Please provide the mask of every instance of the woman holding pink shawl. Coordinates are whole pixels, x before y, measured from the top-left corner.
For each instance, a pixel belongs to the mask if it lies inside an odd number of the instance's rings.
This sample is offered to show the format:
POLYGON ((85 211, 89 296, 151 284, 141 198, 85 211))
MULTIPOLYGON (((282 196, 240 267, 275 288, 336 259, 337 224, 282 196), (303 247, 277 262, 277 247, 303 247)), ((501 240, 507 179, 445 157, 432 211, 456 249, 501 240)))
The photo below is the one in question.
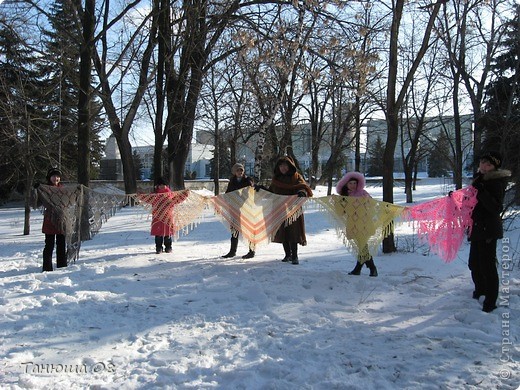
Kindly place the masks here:
MULTIPOLYGON (((368 192, 364 189, 365 185, 365 177, 359 172, 352 171, 354 172, 349 172, 337 183, 336 190, 338 194, 342 196, 361 197, 371 197, 368 192)), ((378 273, 372 257, 364 263, 370 270, 370 276, 374 277, 378 276, 378 273)), ((352 275, 360 275, 363 263, 359 255, 355 268, 348 274, 352 275)))
POLYGON ((492 312, 496 307, 499 288, 499 279, 497 269, 496 247, 498 239, 503 237, 503 231, 501 215, 507 181, 511 174, 509 170, 501 170, 502 156, 497 152, 489 152, 482 155, 480 159, 478 171, 472 183, 477 190, 477 203, 472 214, 473 224, 469 238, 471 244, 468 264, 475 287, 473 298, 478 299, 484 294, 483 312, 492 312))

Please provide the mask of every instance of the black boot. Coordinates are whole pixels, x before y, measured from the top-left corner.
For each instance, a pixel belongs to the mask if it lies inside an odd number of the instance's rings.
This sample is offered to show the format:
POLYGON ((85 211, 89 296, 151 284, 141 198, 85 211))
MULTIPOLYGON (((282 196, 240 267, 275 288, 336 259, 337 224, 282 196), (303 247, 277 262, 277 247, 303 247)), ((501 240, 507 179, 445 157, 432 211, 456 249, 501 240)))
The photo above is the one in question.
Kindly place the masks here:
POLYGON ((234 237, 231 237, 231 246, 230 250, 227 254, 222 256, 222 258, 231 258, 236 256, 236 252, 238 244, 238 238, 234 237))
POLYGON ((492 303, 488 303, 485 301, 484 300, 483 307, 482 311, 489 313, 496 309, 497 308, 496 304, 492 303))
POLYGON ((369 276, 373 277, 377 277, 378 275, 377 269, 372 258, 365 263, 368 269, 369 267, 370 271, 370 275, 369 276))
POLYGON ((158 254, 162 253, 163 249, 163 237, 161 236, 155 236, 156 254, 158 254))
POLYGON ((297 252, 298 252, 298 243, 290 243, 291 253, 291 263, 294 265, 298 265, 299 263, 297 252))
POLYGON ((291 248, 289 243, 287 242, 283 242, 283 246, 285 254, 285 256, 282 260, 282 262, 290 262, 291 260, 291 248))
POLYGON ((255 251, 254 251, 250 249, 248 253, 246 255, 242 256, 242 259, 249 259, 254 257, 255 255, 255 251))
POLYGON ((354 269, 350 272, 349 271, 349 275, 360 275, 360 274, 363 264, 359 263, 361 262, 356 262, 356 265, 354 269))
POLYGON ((167 253, 171 253, 172 251, 172 237, 170 236, 165 236, 164 239, 165 252, 167 253))

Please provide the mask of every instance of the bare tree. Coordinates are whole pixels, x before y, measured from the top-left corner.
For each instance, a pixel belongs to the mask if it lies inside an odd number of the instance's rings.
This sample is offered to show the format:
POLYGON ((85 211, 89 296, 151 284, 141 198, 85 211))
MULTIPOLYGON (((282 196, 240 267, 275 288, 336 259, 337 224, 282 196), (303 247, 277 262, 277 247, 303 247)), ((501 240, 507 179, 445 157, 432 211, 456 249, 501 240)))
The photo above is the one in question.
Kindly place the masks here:
MULTIPOLYGON (((414 58, 410 67, 406 73, 402 82, 400 91, 398 92, 399 48, 399 36, 402 18, 403 19, 405 0, 395 0, 392 4, 391 15, 392 13, 392 21, 390 30, 387 89, 386 96, 386 103, 384 110, 387 123, 387 140, 383 159, 384 163, 383 182, 383 200, 393 204, 393 186, 394 154, 398 138, 399 128, 399 116, 407 92, 419 65, 423 58, 428 48, 434 24, 441 7, 448 0, 438 0, 426 9, 424 9, 427 14, 427 19, 422 38, 422 43, 414 58)), ((396 249, 393 235, 391 235, 383 241, 383 253, 394 252, 396 249)))
POLYGON ((231 21, 235 18, 241 2, 237 0, 214 7, 206 1, 194 0, 183 2, 182 7, 176 10, 179 17, 173 28, 180 32, 178 39, 168 55, 173 60, 168 63, 166 71, 167 116, 165 126, 168 137, 168 161, 170 181, 175 188, 183 188, 185 166, 192 140, 196 112, 205 72, 220 58, 210 59, 219 40, 231 21), (173 59, 179 60, 174 63, 173 59))
MULTIPOLYGON (((437 70, 439 45, 433 44, 423 61, 410 85, 409 91, 407 92, 403 108, 400 134, 401 138, 400 146, 403 164, 405 179, 405 185, 406 203, 413 203, 413 197, 412 192, 416 178, 417 173, 416 169, 419 163, 421 156, 419 149, 431 124, 428 119, 433 109, 431 101, 437 93, 435 88, 439 77, 437 70)), ((404 53, 404 58, 409 55, 413 61, 414 52, 404 53)), ((412 36, 409 41, 413 50, 414 37, 412 36)), ((411 36, 415 30, 411 29, 411 36)), ((447 156, 451 155, 447 152, 447 156)))
POLYGON ((458 189, 462 187, 462 150, 460 114, 463 99, 461 87, 463 87, 471 105, 474 118, 473 141, 473 155, 477 156, 481 153, 483 126, 482 120, 483 114, 483 103, 485 88, 489 80, 492 60, 497 56, 497 51, 504 34, 503 21, 511 7, 511 2, 507 0, 495 0, 489 1, 477 0, 460 2, 452 1, 444 9, 442 23, 438 24, 437 33, 445 44, 453 82, 453 106, 456 129, 456 160, 455 183, 458 189))

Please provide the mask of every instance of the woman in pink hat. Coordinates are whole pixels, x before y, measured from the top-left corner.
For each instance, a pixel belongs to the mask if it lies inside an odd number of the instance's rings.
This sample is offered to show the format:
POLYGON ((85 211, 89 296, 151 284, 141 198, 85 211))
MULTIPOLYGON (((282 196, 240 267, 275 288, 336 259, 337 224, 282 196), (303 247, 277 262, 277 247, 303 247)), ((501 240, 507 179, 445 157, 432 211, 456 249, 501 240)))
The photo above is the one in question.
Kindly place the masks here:
MULTIPOLYGON (((337 193, 342 196, 363 197, 371 197, 368 192, 364 189, 365 185, 365 177, 359 172, 353 171, 347 173, 337 184, 336 189, 337 193)), ((364 263, 370 271, 370 276, 374 277, 378 276, 378 273, 372 257, 364 263)), ((348 274, 352 275, 360 275, 363 264, 359 256, 355 268, 348 274)))

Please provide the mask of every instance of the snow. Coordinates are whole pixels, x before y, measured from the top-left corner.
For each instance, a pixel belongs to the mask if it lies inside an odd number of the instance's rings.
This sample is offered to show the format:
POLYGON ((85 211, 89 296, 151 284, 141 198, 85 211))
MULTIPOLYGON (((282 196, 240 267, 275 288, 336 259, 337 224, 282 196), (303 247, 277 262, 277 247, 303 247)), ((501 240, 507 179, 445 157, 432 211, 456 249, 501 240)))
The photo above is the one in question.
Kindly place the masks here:
MULTIPOLYGON (((202 223, 175 243, 173 253, 156 255, 147 219, 140 207, 124 209, 110 219, 92 240, 83 243, 79 260, 68 268, 41 273, 43 240, 41 230, 42 214, 31 212, 32 235, 23 236, 23 207, 0 208, 0 312, 0 388, 5 389, 349 389, 516 389, 520 383, 519 358, 520 274, 518 270, 519 228, 507 232, 498 252, 500 265, 510 269, 502 273, 500 307, 490 314, 481 311, 482 301, 472 299, 472 284, 467 264, 469 245, 464 242, 456 260, 448 264, 428 252, 428 248, 414 237, 412 224, 400 223, 395 233, 400 252, 376 256, 379 278, 369 277, 365 267, 360 276, 348 275, 356 260, 346 250, 325 216, 314 208, 305 210, 308 246, 299 248, 300 266, 280 262, 284 251, 279 243, 258 248, 255 259, 220 259, 229 250, 229 231, 208 210, 202 223)), ((414 196, 416 203, 445 195, 445 185, 437 180, 422 180, 414 196)), ((401 188, 395 188, 396 203, 405 205, 401 188)), ((374 198, 381 199, 381 187, 367 188, 374 198)), ((239 255, 247 253, 246 245, 239 243, 239 255)))

